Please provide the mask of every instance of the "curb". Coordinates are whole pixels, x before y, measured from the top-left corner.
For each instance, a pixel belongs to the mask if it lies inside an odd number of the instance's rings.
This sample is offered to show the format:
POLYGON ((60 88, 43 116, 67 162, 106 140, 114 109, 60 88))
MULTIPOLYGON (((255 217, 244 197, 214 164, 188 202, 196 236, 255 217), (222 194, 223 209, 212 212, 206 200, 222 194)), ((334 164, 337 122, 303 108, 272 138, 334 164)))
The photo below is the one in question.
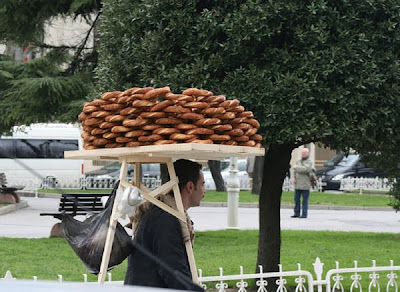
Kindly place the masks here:
POLYGON ((28 207, 28 205, 27 201, 25 201, 21 200, 19 203, 11 204, 0 208, 0 215, 2 215, 13 212, 19 209, 28 207))
MULTIPOLYGON (((227 203, 225 202, 201 202, 200 205, 200 207, 227 207, 227 203)), ((242 208, 258 208, 258 203, 239 203, 239 207, 242 208)))
POLYGON ((61 195, 62 194, 55 194, 41 193, 37 193, 37 197, 34 192, 23 191, 19 191, 17 192, 20 197, 32 197, 45 198, 49 198, 60 199, 61 195))

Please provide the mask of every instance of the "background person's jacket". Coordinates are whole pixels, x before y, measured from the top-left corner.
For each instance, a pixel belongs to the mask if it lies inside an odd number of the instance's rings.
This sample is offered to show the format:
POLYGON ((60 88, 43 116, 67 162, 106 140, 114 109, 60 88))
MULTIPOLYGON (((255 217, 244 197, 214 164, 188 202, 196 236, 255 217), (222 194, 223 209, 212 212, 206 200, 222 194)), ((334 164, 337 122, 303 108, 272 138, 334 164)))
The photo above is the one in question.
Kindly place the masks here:
POLYGON ((310 179, 310 175, 312 171, 312 164, 311 160, 308 158, 306 159, 301 159, 296 162, 296 164, 292 167, 293 173, 292 177, 296 180, 294 187, 299 190, 308 190, 311 188, 310 179))

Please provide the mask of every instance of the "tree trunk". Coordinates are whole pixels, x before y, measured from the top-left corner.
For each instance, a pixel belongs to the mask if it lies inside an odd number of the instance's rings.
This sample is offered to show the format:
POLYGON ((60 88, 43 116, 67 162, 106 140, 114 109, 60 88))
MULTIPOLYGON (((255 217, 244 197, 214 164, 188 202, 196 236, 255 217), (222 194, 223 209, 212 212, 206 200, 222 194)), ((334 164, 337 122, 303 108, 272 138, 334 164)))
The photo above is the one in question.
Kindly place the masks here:
POLYGON ((161 163, 163 164, 160 164, 161 179, 162 183, 163 184, 169 181, 170 177, 169 179, 169 174, 167 164, 161 163))
MULTIPOLYGON (((256 271, 259 271, 259 265, 262 265, 264 272, 269 272, 278 271, 278 265, 280 261, 281 231, 280 224, 280 209, 281 203, 282 187, 288 165, 290 161, 291 155, 294 145, 288 144, 272 144, 267 151, 264 162, 263 178, 259 200, 259 242, 257 264, 256 271)), ((276 291, 277 286, 274 279, 268 279, 268 291, 276 291)))
POLYGON ((258 157, 255 157, 254 167, 252 181, 252 188, 251 193, 259 195, 260 194, 263 176, 263 171, 264 157, 260 156, 256 156, 258 157))
POLYGON ((217 193, 218 192, 225 192, 226 190, 223 178, 222 178, 220 165, 221 165, 220 161, 216 160, 208 160, 208 165, 212 176, 215 183, 217 193))

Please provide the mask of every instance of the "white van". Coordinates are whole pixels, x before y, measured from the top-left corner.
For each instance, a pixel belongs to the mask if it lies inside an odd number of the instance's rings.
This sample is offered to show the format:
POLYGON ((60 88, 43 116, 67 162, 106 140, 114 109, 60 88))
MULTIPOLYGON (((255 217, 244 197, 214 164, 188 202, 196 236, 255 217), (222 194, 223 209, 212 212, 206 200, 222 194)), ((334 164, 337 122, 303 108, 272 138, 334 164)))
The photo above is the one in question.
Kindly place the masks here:
POLYGON ((11 136, 0 136, 0 173, 5 173, 9 185, 25 185, 27 179, 44 182, 50 178, 55 185, 62 179, 73 180, 80 179, 83 173, 83 160, 64 159, 64 151, 77 150, 82 150, 82 141, 79 128, 71 124, 52 124, 31 124, 30 126, 18 127, 14 127, 11 136))

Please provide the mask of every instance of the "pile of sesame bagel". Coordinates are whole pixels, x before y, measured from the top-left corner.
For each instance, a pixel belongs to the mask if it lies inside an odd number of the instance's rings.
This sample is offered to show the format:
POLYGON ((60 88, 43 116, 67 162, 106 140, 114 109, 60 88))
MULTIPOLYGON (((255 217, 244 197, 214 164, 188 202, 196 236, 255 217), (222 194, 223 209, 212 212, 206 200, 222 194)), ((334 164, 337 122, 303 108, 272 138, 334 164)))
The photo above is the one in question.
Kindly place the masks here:
POLYGON ((169 87, 156 88, 148 87, 142 88, 137 87, 122 91, 105 92, 100 98, 84 104, 83 109, 77 118, 81 121, 83 130, 82 137, 84 141, 84 149, 131 147, 150 145, 185 143, 219 144, 255 147, 261 147, 262 136, 257 133, 260 124, 254 117, 252 111, 246 111, 237 99, 228 99, 223 95, 214 95, 212 91, 194 88, 189 88, 178 94, 171 92, 169 87))

